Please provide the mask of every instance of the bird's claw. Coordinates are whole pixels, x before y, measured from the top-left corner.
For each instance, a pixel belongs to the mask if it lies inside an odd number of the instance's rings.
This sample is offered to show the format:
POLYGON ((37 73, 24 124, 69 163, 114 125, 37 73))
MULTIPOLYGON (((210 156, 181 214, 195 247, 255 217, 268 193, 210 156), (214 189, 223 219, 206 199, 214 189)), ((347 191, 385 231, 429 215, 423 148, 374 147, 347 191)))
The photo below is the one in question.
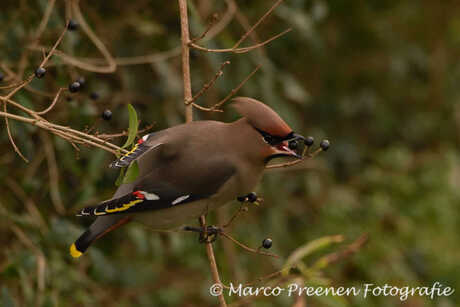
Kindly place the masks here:
POLYGON ((220 228, 216 226, 207 226, 205 231, 200 232, 199 241, 201 243, 212 243, 216 241, 218 236, 222 231, 221 228, 220 228))
POLYGON ((202 243, 212 243, 216 241, 218 236, 222 231, 222 229, 221 228, 216 226, 210 225, 205 228, 201 227, 197 227, 187 226, 184 227, 183 230, 188 231, 198 232, 199 234, 199 242, 202 243))
POLYGON ((246 195, 237 197, 237 199, 238 201, 243 203, 246 202, 252 203, 256 205, 259 205, 263 203, 263 198, 256 196, 258 195, 254 192, 252 192, 246 195))

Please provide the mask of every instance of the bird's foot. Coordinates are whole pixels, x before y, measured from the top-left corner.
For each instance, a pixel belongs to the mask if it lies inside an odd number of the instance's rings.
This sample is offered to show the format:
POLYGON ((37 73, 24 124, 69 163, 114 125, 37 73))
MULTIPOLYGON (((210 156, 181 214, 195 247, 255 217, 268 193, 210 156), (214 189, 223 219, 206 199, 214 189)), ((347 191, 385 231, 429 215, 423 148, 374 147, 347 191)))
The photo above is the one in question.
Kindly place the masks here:
POLYGON ((243 203, 246 202, 252 203, 256 205, 259 205, 263 203, 263 198, 256 196, 258 195, 254 192, 252 192, 246 195, 237 197, 237 199, 238 201, 243 203))
POLYGON ((202 243, 212 243, 216 240, 218 236, 222 231, 221 227, 211 225, 206 227, 201 227, 185 226, 182 230, 187 231, 198 232, 199 234, 199 242, 202 243))

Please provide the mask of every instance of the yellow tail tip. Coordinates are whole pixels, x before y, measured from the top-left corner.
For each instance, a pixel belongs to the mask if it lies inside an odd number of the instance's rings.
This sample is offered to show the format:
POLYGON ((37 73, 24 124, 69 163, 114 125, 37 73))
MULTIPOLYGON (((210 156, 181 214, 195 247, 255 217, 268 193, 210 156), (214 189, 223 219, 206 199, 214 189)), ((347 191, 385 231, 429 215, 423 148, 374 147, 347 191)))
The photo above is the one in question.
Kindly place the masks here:
POLYGON ((75 243, 70 246, 70 253, 73 258, 77 258, 81 256, 82 254, 82 252, 78 251, 75 245, 75 243))

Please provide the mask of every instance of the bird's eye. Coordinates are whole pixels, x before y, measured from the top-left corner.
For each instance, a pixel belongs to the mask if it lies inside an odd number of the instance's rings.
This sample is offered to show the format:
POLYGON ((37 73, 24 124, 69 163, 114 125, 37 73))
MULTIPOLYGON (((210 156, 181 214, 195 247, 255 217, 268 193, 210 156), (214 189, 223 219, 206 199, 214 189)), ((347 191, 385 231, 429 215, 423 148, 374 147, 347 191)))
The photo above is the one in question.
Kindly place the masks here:
POLYGON ((263 138, 266 143, 271 144, 273 140, 272 136, 270 135, 265 135, 263 138))

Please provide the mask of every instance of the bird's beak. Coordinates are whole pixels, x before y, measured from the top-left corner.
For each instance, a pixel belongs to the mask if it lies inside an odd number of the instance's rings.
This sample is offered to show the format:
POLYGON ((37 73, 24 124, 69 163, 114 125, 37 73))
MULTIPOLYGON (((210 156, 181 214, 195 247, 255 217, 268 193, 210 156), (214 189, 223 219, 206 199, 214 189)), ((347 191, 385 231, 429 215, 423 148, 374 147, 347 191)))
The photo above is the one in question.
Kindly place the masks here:
POLYGON ((289 147, 289 145, 288 141, 284 141, 272 147, 274 152, 274 155, 278 157, 279 156, 285 156, 294 157, 300 159, 302 158, 302 155, 298 154, 298 153, 289 147))

